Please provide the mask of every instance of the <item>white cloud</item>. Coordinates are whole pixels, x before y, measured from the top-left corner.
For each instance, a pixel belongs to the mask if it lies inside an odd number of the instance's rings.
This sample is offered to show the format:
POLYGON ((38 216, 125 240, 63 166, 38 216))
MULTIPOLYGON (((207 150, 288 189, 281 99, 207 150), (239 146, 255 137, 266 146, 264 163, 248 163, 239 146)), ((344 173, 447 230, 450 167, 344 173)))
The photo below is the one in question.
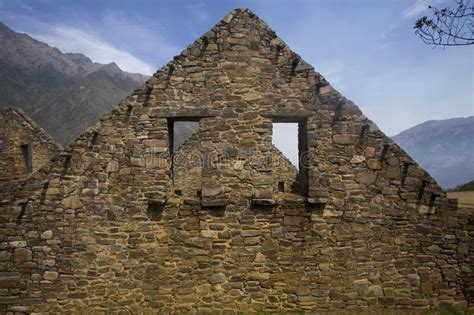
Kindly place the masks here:
POLYGON ((428 6, 432 5, 432 6, 440 3, 444 1, 442 0, 416 0, 413 4, 403 11, 404 16, 409 17, 417 16, 424 11, 428 9, 428 6))
POLYGON ((38 39, 58 48, 64 52, 82 53, 96 62, 107 64, 108 63, 114 62, 123 70, 130 72, 151 75, 154 71, 154 67, 134 56, 129 52, 117 48, 105 40, 92 34, 86 33, 78 29, 66 26, 51 26, 47 34, 32 34, 32 36, 38 39))

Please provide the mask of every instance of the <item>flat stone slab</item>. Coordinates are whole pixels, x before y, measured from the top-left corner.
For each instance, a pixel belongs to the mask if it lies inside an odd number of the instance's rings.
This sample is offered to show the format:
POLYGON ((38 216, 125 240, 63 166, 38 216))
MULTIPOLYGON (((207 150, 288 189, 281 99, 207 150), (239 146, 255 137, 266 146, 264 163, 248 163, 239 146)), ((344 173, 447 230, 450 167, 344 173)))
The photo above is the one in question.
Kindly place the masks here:
POLYGON ((228 205, 228 203, 229 203, 227 199, 206 199, 201 201, 201 205, 205 207, 220 207, 228 205))
POLYGON ((265 206, 273 206, 275 204, 275 200, 271 199, 252 199, 252 204, 256 205, 265 206))
POLYGON ((326 204, 328 202, 328 198, 307 198, 306 201, 311 204, 326 204))

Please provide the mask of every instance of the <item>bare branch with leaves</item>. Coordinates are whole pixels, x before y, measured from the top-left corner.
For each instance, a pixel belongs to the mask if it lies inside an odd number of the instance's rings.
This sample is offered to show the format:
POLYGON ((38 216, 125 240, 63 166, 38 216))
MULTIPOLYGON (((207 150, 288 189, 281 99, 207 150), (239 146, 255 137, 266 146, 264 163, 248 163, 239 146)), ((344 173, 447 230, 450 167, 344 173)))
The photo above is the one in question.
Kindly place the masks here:
POLYGON ((425 44, 437 46, 465 46, 474 44, 474 7, 470 0, 454 0, 456 4, 455 8, 448 7, 441 9, 431 6, 427 7, 432 11, 433 16, 431 18, 424 16, 418 19, 415 24, 415 34, 422 39, 425 44))

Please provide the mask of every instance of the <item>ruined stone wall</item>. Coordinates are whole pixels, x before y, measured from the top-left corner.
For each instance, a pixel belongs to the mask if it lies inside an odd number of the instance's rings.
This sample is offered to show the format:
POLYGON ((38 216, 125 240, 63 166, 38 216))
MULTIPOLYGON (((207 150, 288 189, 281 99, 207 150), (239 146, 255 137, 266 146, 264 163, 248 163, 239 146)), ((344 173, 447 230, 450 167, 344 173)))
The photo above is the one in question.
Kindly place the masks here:
MULTIPOLYGON (((172 172, 174 193, 178 192, 179 195, 186 197, 198 197, 201 195, 202 183, 202 177, 203 157, 201 153, 199 134, 194 134, 181 145, 173 155, 173 163, 172 172)), ((298 171, 284 155, 273 145, 269 153, 270 161, 274 178, 273 192, 276 193, 280 191, 285 192, 292 192, 298 171)), ((234 170, 243 170, 245 165, 245 158, 241 157, 234 164, 234 170)), ((239 181, 250 181, 250 172, 242 172, 239 176, 239 181)), ((225 163, 227 158, 224 156, 220 163, 225 163)))
POLYGON ((60 146, 54 142, 50 136, 19 109, 7 108, 0 108, 0 198, 0 202, 9 196, 6 195, 20 182, 27 179, 31 174, 35 172, 61 150, 60 146), (25 154, 31 154, 31 164, 29 169, 25 154), (22 152, 27 150, 30 152, 22 152))
POLYGON ((98 312, 185 311, 191 312, 332 310, 391 307, 406 308, 472 307, 472 274, 472 214, 457 210, 457 206, 422 169, 358 110, 356 106, 338 94, 324 79, 294 53, 260 20, 248 10, 235 10, 163 68, 92 129, 81 136, 64 152, 31 177, 16 194, 16 201, 1 210, 0 232, 0 311, 98 312), (301 122, 308 151, 304 153, 307 179, 296 179, 307 185, 306 193, 278 193, 273 190, 279 178, 272 166, 271 124, 275 119, 301 122), (177 196, 174 190, 170 151, 170 120, 200 117, 201 195, 177 196))

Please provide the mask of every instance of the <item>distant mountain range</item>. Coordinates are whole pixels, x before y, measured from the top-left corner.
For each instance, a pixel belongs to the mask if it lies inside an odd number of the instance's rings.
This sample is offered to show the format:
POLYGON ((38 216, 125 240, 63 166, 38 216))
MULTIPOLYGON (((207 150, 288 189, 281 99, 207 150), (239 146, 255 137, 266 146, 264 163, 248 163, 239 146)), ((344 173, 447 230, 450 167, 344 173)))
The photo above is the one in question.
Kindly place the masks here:
POLYGON ((455 118, 443 120, 431 120, 408 129, 393 137, 393 140, 397 143, 426 170, 432 175, 443 188, 452 188, 470 181, 474 179, 474 116, 464 118, 455 118))
POLYGON ((128 95, 139 85, 145 82, 148 77, 140 74, 130 73, 122 71, 115 63, 103 64, 93 62, 87 57, 81 54, 71 53, 63 53, 58 49, 32 38, 26 34, 21 34, 12 30, 0 21, 0 107, 18 107, 22 109, 34 120, 45 129, 60 143, 64 145, 70 142, 78 136, 88 127, 92 125, 102 116, 114 108, 122 98, 128 95))

